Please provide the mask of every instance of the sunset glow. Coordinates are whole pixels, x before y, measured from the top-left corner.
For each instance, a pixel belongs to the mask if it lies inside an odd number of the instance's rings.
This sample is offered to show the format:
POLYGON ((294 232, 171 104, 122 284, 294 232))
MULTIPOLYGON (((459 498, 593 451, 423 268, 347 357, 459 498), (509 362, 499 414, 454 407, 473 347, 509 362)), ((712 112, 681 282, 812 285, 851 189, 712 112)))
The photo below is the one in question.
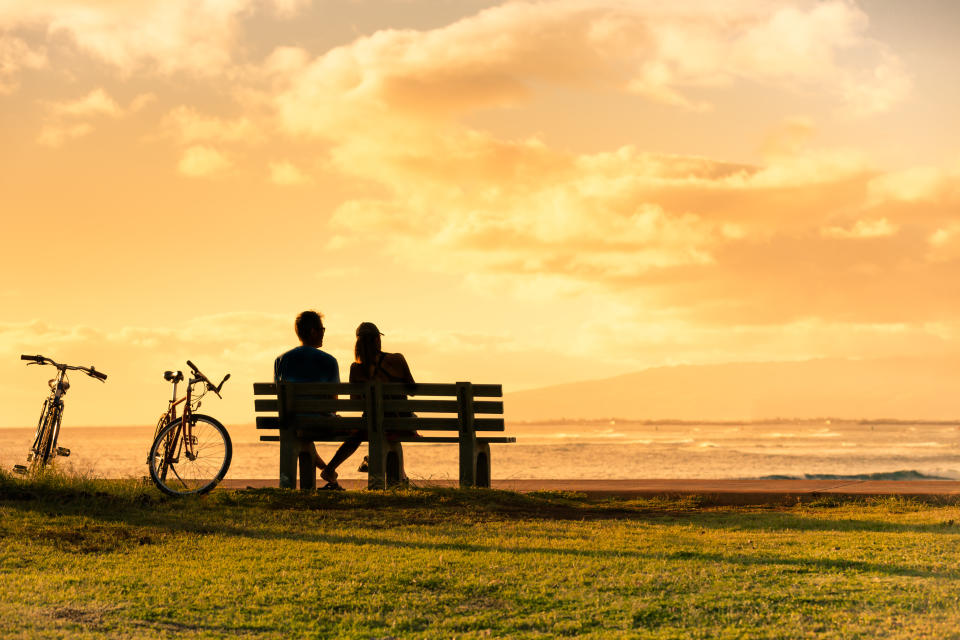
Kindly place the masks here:
MULTIPOLYGON (((293 317, 307 307, 325 314, 327 350, 348 370, 357 323, 374 320, 384 333, 384 350, 404 352, 417 380, 501 382, 507 391, 613 376, 665 365, 912 357, 960 364, 960 88, 958 82, 960 5, 946 0, 648 2, 643 0, 463 1, 380 0, 52 1, 33 3, 0 0, 0 202, 4 230, 0 238, 0 426, 31 426, 49 372, 23 368, 19 353, 39 353, 110 373, 106 386, 78 378, 66 414, 71 425, 151 424, 167 396, 161 373, 192 359, 213 377, 234 374, 217 413, 226 421, 252 423, 251 381, 271 379, 273 358, 294 344, 293 317)), ((960 400, 945 401, 944 418, 960 416, 960 400)))

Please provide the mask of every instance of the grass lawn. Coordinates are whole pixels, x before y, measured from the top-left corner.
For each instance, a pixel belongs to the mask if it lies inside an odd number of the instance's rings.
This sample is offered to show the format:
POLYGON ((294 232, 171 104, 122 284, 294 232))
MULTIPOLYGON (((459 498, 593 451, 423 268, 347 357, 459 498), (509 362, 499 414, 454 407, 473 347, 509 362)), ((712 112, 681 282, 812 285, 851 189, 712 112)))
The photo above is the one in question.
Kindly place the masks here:
POLYGON ((698 501, 590 500, 577 494, 442 490, 303 494, 278 490, 217 491, 204 499, 172 500, 136 483, 50 477, 27 481, 0 474, 0 638, 69 637, 203 637, 472 638, 483 637, 792 638, 960 638, 960 508, 957 503, 925 504, 898 500, 826 501, 789 507, 715 507, 698 501))

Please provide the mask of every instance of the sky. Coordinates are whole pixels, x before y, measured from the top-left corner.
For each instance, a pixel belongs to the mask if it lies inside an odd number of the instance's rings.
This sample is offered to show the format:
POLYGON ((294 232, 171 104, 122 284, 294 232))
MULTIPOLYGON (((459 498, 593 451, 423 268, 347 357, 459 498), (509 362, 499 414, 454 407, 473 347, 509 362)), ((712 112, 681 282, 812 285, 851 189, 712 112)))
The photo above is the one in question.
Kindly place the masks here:
POLYGON ((50 372, 21 364, 19 353, 40 354, 108 372, 106 385, 75 374, 65 423, 88 425, 149 424, 163 410, 168 391, 161 374, 192 359, 213 378, 232 372, 224 397, 204 407, 227 422, 252 422, 251 382, 271 379, 273 358, 296 343, 292 320, 303 308, 320 310, 328 327, 325 346, 347 372, 357 324, 367 320, 381 326, 385 350, 405 353, 417 380, 499 382, 509 391, 623 374, 657 366, 829 358, 956 357, 960 352, 960 88, 960 5, 948 0, 692 1, 600 0, 169 0, 0 2, 0 427, 32 424, 50 372))

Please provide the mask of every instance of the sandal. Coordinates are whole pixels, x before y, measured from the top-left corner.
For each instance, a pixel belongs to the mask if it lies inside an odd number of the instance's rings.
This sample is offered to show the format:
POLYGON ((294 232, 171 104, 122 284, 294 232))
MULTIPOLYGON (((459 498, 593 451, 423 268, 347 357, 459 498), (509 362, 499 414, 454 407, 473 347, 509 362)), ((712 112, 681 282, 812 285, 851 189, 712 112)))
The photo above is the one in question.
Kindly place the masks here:
POLYGON ((328 482, 323 486, 318 488, 319 491, 345 491, 345 488, 340 485, 335 479, 334 481, 328 482))

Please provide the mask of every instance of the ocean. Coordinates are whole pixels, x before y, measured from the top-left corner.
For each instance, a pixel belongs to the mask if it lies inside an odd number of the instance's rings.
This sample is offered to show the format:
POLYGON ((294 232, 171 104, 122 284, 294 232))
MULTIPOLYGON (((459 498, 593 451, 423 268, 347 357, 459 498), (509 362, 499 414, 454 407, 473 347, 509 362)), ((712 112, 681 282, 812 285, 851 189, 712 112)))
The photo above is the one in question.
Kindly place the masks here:
MULTIPOLYGON (((508 424, 505 434, 517 436, 517 444, 491 445, 492 477, 499 479, 655 479, 821 478, 960 479, 960 422, 900 422, 813 420, 758 422, 644 422, 598 421, 508 424)), ((153 432, 153 426, 107 427, 76 427, 63 425, 59 444, 72 450, 71 456, 56 463, 66 470, 110 478, 141 477, 147 473, 145 461, 153 432)), ((261 443, 253 425, 228 426, 235 447, 229 477, 238 479, 277 478, 278 443, 261 443)), ((404 447, 406 473, 414 480, 457 479, 457 445, 411 444, 404 447)), ((9 470, 14 464, 23 463, 33 439, 33 429, 0 429, 0 467, 9 470)), ((357 470, 363 447, 341 467, 341 478, 363 478, 357 470)), ((320 445, 321 456, 328 459, 336 446, 320 445)))

